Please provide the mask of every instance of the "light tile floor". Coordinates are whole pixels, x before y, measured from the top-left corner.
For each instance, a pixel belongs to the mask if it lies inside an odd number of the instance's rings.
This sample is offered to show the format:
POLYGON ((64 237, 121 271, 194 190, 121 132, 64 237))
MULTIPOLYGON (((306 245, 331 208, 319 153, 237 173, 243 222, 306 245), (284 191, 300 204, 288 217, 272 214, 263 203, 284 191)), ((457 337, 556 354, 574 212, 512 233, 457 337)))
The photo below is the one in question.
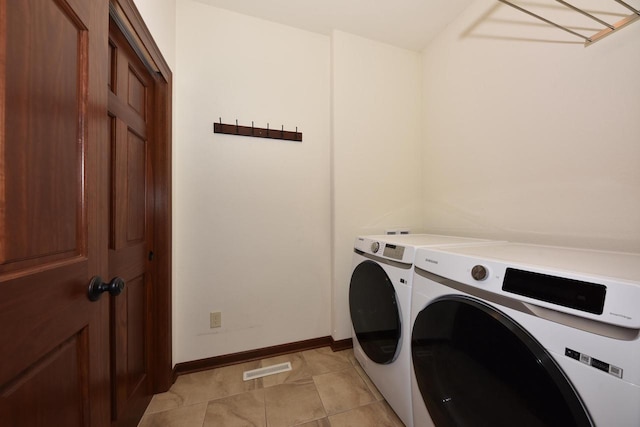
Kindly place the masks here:
POLYGON ((294 426, 313 427, 404 427, 402 423, 385 401, 355 359, 352 350, 335 352, 326 347, 180 376, 168 392, 154 396, 138 427, 290 427, 294 426), (287 362, 291 362, 293 370, 244 382, 242 376, 244 371, 287 362))

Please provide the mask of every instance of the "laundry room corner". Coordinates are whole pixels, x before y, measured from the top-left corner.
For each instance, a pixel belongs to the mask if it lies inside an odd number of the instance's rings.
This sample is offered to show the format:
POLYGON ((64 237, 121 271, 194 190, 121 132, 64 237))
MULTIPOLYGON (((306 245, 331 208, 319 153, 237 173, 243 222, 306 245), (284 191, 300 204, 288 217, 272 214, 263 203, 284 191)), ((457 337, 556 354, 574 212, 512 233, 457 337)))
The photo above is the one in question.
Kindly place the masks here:
MULTIPOLYGON (((620 251, 640 251, 640 200, 638 196, 640 147, 638 143, 640 100, 640 56, 638 52, 640 24, 631 25, 587 47, 581 39, 532 18, 497 1, 477 0, 427 46, 423 53, 423 126, 424 135, 423 182, 424 222, 431 232, 546 244, 554 244, 620 251)), ((541 9, 547 18, 574 24, 574 28, 594 28, 594 22, 572 11, 561 14, 561 4, 541 9), (588 22, 570 21, 574 14, 588 22)), ((612 22, 629 12, 612 1, 590 2, 590 10, 607 11, 603 16, 612 22)))
POLYGON ((348 289, 354 238, 359 235, 383 233, 387 230, 400 227, 417 233, 422 223, 421 182, 420 107, 420 55, 416 52, 334 30, 331 37, 332 92, 332 167, 333 311, 332 338, 337 341, 350 338, 351 330, 348 308, 348 289))

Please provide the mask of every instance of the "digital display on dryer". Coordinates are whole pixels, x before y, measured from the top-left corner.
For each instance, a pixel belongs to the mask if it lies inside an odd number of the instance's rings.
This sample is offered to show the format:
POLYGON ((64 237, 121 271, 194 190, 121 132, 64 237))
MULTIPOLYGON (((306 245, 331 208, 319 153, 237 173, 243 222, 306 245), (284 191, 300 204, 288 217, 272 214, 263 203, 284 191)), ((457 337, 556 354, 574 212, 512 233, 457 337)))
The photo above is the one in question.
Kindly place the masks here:
POLYGON ((406 249, 402 246, 395 245, 389 244, 385 244, 383 255, 386 257, 398 260, 402 260, 404 253, 404 249, 406 249))
POLYGON ((602 314, 606 295, 606 286, 598 284, 560 277, 520 270, 507 267, 502 287, 504 291, 556 304, 594 314, 602 314))

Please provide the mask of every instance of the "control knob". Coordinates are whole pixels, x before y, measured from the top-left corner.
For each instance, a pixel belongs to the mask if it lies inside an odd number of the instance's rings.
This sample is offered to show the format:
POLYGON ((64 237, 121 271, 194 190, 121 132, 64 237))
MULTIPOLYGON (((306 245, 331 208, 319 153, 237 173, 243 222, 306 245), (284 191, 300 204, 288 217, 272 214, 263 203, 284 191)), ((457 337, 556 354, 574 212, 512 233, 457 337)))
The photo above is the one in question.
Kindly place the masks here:
POLYGON ((373 253, 377 253, 380 247, 380 246, 379 242, 373 242, 371 245, 371 250, 373 253))
POLYGON ((471 273, 472 277, 477 281, 483 281, 487 279, 489 275, 488 271, 486 267, 481 265, 476 265, 472 268, 471 273))

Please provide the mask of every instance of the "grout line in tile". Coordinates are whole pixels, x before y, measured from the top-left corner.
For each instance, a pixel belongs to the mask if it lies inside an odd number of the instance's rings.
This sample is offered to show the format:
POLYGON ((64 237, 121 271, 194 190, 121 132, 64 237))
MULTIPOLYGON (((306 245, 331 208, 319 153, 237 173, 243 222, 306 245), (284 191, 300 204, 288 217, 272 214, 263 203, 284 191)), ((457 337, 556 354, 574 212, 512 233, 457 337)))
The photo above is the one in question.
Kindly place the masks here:
POLYGON ((263 413, 264 419, 264 425, 267 427, 268 427, 267 409, 266 394, 267 394, 266 391, 263 391, 262 396, 262 400, 264 411, 264 415, 263 413))

